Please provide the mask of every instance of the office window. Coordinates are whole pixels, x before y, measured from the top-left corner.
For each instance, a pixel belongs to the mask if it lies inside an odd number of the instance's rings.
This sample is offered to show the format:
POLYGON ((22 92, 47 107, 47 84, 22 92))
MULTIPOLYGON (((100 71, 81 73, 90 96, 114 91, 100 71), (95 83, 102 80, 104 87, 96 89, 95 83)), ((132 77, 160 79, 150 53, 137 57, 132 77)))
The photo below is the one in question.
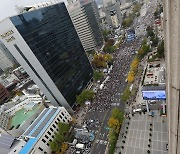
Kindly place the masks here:
POLYGON ((53 140, 50 139, 49 141, 51 142, 53 140))
POLYGON ((48 131, 47 133, 50 135, 52 134, 48 131))
POLYGON ((46 134, 45 137, 46 138, 48 139, 49 138, 46 134))
POLYGON ((49 143, 47 143, 47 146, 49 146, 49 143))
POLYGON ((55 121, 56 124, 59 124, 57 123, 59 122, 55 121))
POLYGON ((41 147, 37 148, 41 151, 43 151, 43 149, 41 147))
POLYGON ((53 133, 54 130, 51 128, 50 129, 53 133))
MULTIPOLYGON (((68 12, 64 3, 58 3, 58 4, 22 14, 9 18, 14 25, 34 54, 43 67, 50 77, 67 101, 72 106, 76 99, 76 95, 83 89, 84 89, 89 81, 92 77, 93 71, 85 52, 83 47, 72 22, 68 12)), ((53 95, 51 89, 47 90, 53 95)), ((43 83, 44 85, 47 83, 43 83)))
POLYGON ((64 122, 65 122, 64 118, 63 121, 64 122))
POLYGON ((51 137, 54 138, 54 135, 51 137))
POLYGON ((45 144, 46 141, 43 139, 42 140, 45 144))
POLYGON ((62 120, 62 116, 60 115, 59 116, 62 120))
POLYGON ((52 126, 55 128, 57 127, 53 124, 52 126))
POLYGON ((61 114, 64 116, 64 115, 63 111, 61 114))

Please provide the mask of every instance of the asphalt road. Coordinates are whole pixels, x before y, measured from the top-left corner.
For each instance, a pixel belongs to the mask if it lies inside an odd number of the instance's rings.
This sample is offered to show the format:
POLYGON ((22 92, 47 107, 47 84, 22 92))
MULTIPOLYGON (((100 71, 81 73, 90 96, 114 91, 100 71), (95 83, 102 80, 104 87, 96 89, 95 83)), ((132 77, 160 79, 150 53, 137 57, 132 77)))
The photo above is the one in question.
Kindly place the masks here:
MULTIPOLYGON (((109 132, 107 128, 108 128, 107 125, 108 120, 111 114, 111 112, 114 107, 118 107, 119 108, 123 111, 125 110, 125 105, 120 100, 120 94, 125 90, 127 83, 125 82, 126 76, 121 76, 120 80, 119 81, 120 85, 119 86, 118 93, 114 95, 114 99, 112 103, 113 105, 111 108, 111 110, 104 112, 100 112, 96 111, 94 112, 88 113, 86 118, 90 119, 99 119, 101 123, 100 124, 98 128, 97 126, 96 132, 96 136, 95 140, 91 149, 91 154, 105 154, 105 152, 108 142, 108 132, 109 132), (115 105, 119 104, 118 105, 118 106, 115 105)), ((120 74, 121 69, 122 70, 127 74, 129 70, 129 66, 128 66, 125 68, 120 66, 119 70, 120 70, 118 73, 120 74)), ((149 11, 152 13, 154 9, 153 7, 153 9, 149 7, 148 9, 147 7, 148 12, 147 12, 146 16, 149 16, 149 11)), ((159 108, 159 105, 151 105, 150 108, 151 109, 159 108)), ((135 27, 142 24, 143 21, 141 20, 140 22, 136 22, 136 24, 134 24, 135 27)), ((145 30, 144 32, 143 30, 141 33, 141 36, 146 34, 145 30)), ((126 55, 129 56, 129 60, 132 61, 133 56, 126 55)), ((122 51, 122 49, 120 49, 119 52, 130 52, 128 51, 122 51)), ((149 5, 154 5, 154 3, 153 3, 149 5)), ((153 23, 148 23, 149 25, 153 23)), ((121 58, 123 57, 119 57, 117 58, 121 58)), ((131 46, 130 43, 129 46, 131 46)), ((137 46, 136 50, 138 48, 137 46)))
MULTIPOLYGON (((104 154, 106 149, 106 147, 108 143, 108 136, 109 130, 107 124, 108 120, 111 115, 111 112, 113 108, 117 107, 124 111, 125 107, 124 102, 123 104, 120 100, 120 95, 124 90, 126 87, 127 83, 125 82, 126 78, 126 76, 121 76, 119 81, 119 85, 118 92, 111 98, 113 99, 112 103, 113 105, 110 110, 103 112, 96 111, 87 113, 85 119, 90 119, 97 120, 97 118, 100 122, 99 125, 100 126, 93 129, 96 131, 96 137, 93 145, 91 149, 91 153, 94 154, 104 154)), ((127 74, 129 70, 129 66, 121 68, 122 66, 121 64, 119 70, 117 73, 117 74, 119 73, 120 75, 121 70, 124 70, 124 73, 127 74)), ((127 54, 130 58, 129 57, 129 61, 132 61, 133 57, 131 54, 132 53, 127 53, 127 51, 122 51, 121 49, 118 51, 116 52, 120 52, 123 54, 127 54)), ((118 58, 123 58, 121 57, 120 57, 118 58)))

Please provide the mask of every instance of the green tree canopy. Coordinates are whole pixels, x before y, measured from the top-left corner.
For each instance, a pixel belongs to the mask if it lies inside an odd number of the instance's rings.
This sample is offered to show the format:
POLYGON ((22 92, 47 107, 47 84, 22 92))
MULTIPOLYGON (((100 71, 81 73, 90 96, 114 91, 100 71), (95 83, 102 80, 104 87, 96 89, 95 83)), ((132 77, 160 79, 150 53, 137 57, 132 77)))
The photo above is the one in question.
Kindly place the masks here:
POLYGON ((157 18, 158 18, 160 13, 159 14, 159 10, 157 6, 155 13, 154 11, 154 17, 157 18))
POLYGON ((113 118, 118 120, 120 123, 121 125, 124 119, 124 113, 121 111, 119 110, 121 109, 115 108, 112 110, 112 114, 111 117, 113 117, 113 118))
POLYGON ((93 59, 92 64, 96 65, 94 66, 98 68, 103 68, 107 67, 106 60, 103 54, 95 54, 93 59))
POLYGON ((115 49, 114 46, 106 45, 105 45, 103 49, 106 53, 113 53, 115 49))
POLYGON ((110 30, 104 30, 102 31, 103 35, 105 41, 108 41, 109 37, 107 36, 112 33, 111 32, 110 30))
POLYGON ((152 42, 152 46, 156 47, 158 44, 158 37, 157 36, 155 37, 151 37, 151 39, 150 39, 152 42))
POLYGON ((83 105, 84 105, 85 101, 90 100, 92 100, 94 96, 94 94, 93 90, 85 89, 81 92, 81 94, 77 96, 76 95, 76 100, 78 104, 83 105))
POLYGON ((142 51, 143 49, 145 53, 148 53, 150 50, 150 46, 145 44, 146 45, 142 45, 142 51))
POLYGON ((122 22, 122 26, 125 28, 130 27, 133 22, 133 19, 130 17, 127 18, 123 20, 125 21, 122 22))
MULTIPOLYGON (((49 142, 50 147, 53 152, 59 153, 63 150, 61 150, 62 147, 60 146, 64 145, 64 142, 66 142, 68 137, 67 135, 68 135, 70 127, 71 127, 70 124, 66 123, 60 123, 62 122, 58 123, 58 126, 59 130, 56 134, 55 132, 55 136, 53 140, 54 141, 49 142)), ((63 149, 64 151, 64 148, 63 149)))
POLYGON ((158 45, 157 50, 157 57, 159 58, 163 58, 164 56, 164 41, 163 41, 158 45))
POLYGON ((151 37, 155 37, 155 35, 153 31, 154 30, 149 30, 148 32, 147 30, 147 35, 151 37))
POLYGON ((96 81, 100 80, 104 77, 104 73, 96 71, 94 71, 93 76, 94 80, 96 81))
POLYGON ((129 85, 125 90, 121 96, 121 98, 122 102, 126 102, 129 98, 131 94, 130 90, 129 89, 129 85))

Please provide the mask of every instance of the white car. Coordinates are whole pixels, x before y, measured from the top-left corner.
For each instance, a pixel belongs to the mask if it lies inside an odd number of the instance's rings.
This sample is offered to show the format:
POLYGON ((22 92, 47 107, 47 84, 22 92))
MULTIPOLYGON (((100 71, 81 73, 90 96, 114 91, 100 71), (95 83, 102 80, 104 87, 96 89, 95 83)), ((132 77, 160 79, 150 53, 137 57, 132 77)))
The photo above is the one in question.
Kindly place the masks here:
POLYGON ((141 112, 143 110, 140 108, 136 109, 133 110, 134 114, 136 112, 141 112))

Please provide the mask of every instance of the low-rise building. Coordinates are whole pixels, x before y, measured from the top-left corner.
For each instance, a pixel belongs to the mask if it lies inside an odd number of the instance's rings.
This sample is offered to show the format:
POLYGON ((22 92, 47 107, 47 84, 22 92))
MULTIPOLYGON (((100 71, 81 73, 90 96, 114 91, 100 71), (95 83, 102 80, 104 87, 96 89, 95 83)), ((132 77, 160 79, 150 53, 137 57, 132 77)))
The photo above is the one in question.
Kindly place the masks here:
POLYGON ((28 105, 28 104, 33 102, 33 103, 37 104, 42 102, 42 100, 41 96, 37 95, 25 95, 21 96, 16 96, 12 101, 5 104, 1 107, 5 112, 6 113, 12 115, 16 112, 21 109, 25 106, 28 105))
POLYGON ((5 130, 8 128, 8 124, 10 119, 10 115, 5 113, 6 112, 0 111, 0 127, 5 130))
POLYGON ((21 138, 25 140, 26 142, 25 146, 23 147, 19 153, 20 154, 27 154, 34 153, 32 154, 47 153, 51 153, 50 147, 49 146, 49 142, 53 140, 55 134, 58 130, 58 124, 59 122, 68 123, 71 121, 72 121, 72 117, 70 115, 66 110, 64 107, 60 107, 56 108, 55 107, 51 107, 49 108, 45 108, 41 113, 28 128, 22 135, 21 138))
POLYGON ((159 60, 160 61, 151 62, 147 64, 146 69, 148 71, 144 72, 147 74, 145 74, 144 85, 165 85, 165 67, 164 63, 159 60))
POLYGON ((1 84, 0 85, 0 104, 2 104, 8 101, 9 97, 9 93, 5 87, 1 84))
POLYGON ((22 66, 21 66, 17 68, 12 71, 13 74, 21 81, 25 80, 25 79, 29 78, 29 76, 23 68, 22 66))

